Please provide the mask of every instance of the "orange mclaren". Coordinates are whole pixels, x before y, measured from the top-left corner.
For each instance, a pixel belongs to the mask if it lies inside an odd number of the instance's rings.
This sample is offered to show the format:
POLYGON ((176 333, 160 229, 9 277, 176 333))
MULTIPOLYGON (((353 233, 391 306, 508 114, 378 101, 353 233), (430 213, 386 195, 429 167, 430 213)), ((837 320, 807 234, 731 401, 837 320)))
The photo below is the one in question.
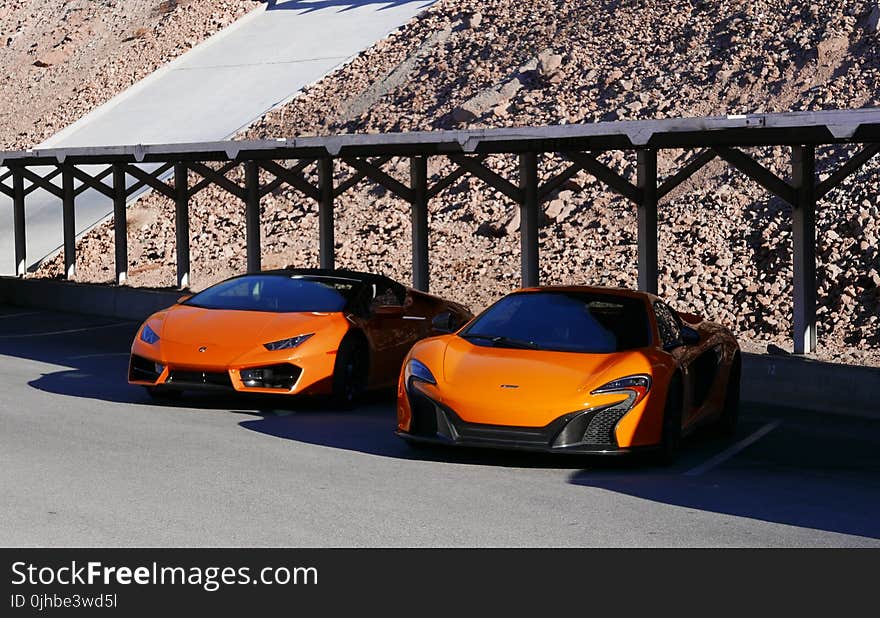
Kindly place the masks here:
POLYGON ((330 394, 341 405, 351 404, 361 392, 370 388, 393 387, 408 349, 420 338, 454 330, 473 316, 465 307, 403 286, 384 276, 343 270, 288 269, 234 277, 213 286, 149 317, 137 332, 130 352, 129 383, 143 385, 157 398, 178 396, 183 391, 212 389, 271 394, 330 394))
POLYGON ((518 291, 499 300, 456 333, 426 339, 416 344, 407 357, 398 382, 398 435, 410 442, 523 449, 563 453, 622 453, 645 449, 659 449, 666 458, 673 459, 683 435, 702 424, 714 423, 727 432, 734 432, 738 416, 741 361, 738 343, 726 328, 690 314, 676 312, 656 296, 628 290, 592 287, 544 287, 518 291))

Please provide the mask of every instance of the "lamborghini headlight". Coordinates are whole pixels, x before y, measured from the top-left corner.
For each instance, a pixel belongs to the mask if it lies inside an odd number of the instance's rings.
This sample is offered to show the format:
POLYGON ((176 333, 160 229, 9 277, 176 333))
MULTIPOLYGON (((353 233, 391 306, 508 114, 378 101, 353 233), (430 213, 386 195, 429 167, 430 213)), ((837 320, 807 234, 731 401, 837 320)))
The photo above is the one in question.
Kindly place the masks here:
POLYGON ((436 380, 432 373, 425 364, 415 359, 411 359, 407 364, 405 368, 404 377, 405 383, 408 385, 412 379, 436 385, 436 380))
POLYGON ((148 344, 154 344, 158 342, 160 338, 156 332, 148 325, 144 325, 141 331, 140 335, 140 339, 144 342, 148 344))
POLYGON ((310 333, 263 344, 265 348, 270 351, 275 351, 296 348, 314 335, 314 333, 310 333))

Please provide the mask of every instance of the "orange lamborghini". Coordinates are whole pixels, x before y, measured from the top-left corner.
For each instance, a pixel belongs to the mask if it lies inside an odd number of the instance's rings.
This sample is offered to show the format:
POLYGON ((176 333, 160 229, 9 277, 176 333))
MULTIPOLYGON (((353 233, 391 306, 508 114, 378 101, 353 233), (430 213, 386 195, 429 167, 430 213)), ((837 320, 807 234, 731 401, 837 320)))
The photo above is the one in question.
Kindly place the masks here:
POLYGON ((343 270, 288 269, 234 277, 213 286, 149 317, 137 332, 130 352, 129 383, 143 385, 157 398, 178 396, 182 391, 211 389, 272 394, 329 394, 341 405, 351 404, 364 389, 394 386, 406 353, 418 339, 454 330, 473 317, 465 307, 403 286, 384 276, 343 270))
POLYGON ((621 453, 652 448, 673 459, 683 435, 702 424, 712 423, 732 434, 738 417, 741 359, 737 341, 726 328, 693 315, 676 312, 654 295, 629 290, 592 287, 544 287, 519 291, 502 298, 457 332, 417 342, 406 358, 398 383, 398 435, 409 442, 524 449, 564 453, 621 453))

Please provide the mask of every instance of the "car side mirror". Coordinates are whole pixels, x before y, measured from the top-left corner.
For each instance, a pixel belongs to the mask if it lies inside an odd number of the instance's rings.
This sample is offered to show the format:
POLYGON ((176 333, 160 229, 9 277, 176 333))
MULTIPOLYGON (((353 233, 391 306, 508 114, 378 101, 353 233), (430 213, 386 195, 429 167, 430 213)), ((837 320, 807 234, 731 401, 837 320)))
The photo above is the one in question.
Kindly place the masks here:
POLYGON ((177 299, 176 304, 180 304, 191 298, 194 294, 186 294, 177 299))
POLYGON ((681 337, 684 345, 697 345, 700 341, 700 335, 698 331, 688 326, 683 325, 681 329, 681 337))
POLYGON ((451 333, 455 330, 453 327, 453 315, 449 312, 442 312, 434 317, 432 320, 432 327, 435 332, 445 334, 451 333))
POLYGON ((402 316, 404 312, 404 308, 399 305, 385 305, 374 308, 374 313, 376 316, 392 318, 402 316))

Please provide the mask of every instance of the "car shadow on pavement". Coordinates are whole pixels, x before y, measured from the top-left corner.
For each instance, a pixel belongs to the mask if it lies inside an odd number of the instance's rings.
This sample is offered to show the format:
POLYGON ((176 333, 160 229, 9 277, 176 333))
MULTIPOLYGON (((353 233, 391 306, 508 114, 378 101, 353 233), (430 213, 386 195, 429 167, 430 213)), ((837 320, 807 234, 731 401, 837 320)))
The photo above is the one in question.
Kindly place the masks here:
MULTIPOLYGON (((705 469, 705 464, 731 444, 700 436, 692 440, 680 461, 669 467, 646 467, 638 470, 584 469, 571 475, 569 481, 574 485, 603 489, 651 501, 692 509, 851 535, 880 539, 880 428, 880 423, 872 419, 837 417, 830 423, 827 416, 801 412, 783 413, 779 426, 764 437, 716 467, 705 469)), ((743 425, 733 444, 759 429, 768 418, 752 416, 743 425)))
POLYGON ((293 407, 272 411, 250 412, 238 410, 239 413, 253 415, 253 419, 240 422, 240 426, 249 430, 293 441, 391 458, 502 467, 579 469, 589 462, 597 467, 628 467, 639 464, 631 460, 591 458, 537 453, 435 446, 413 447, 395 435, 396 417, 393 392, 380 392, 368 394, 363 403, 353 410, 339 410, 318 399, 293 407))

